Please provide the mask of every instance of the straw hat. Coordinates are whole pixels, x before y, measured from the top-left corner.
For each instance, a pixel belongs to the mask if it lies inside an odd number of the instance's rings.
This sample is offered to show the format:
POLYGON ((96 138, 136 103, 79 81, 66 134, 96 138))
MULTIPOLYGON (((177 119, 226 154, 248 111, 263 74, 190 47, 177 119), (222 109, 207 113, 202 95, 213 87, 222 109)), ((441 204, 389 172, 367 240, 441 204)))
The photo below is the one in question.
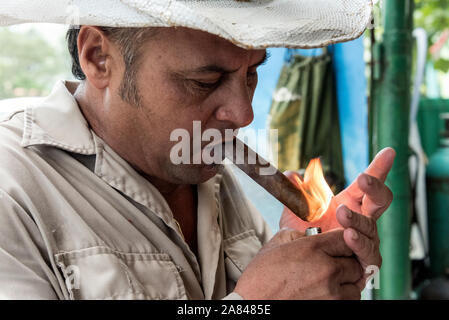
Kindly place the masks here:
POLYGON ((351 40, 360 36, 371 21, 372 0, 38 0, 0 0, 0 25, 7 25, 32 22, 40 22, 64 24, 128 27, 156 26, 163 27, 182 26, 205 31, 220 36, 244 48, 254 48, 279 47, 302 48, 321 47, 329 44, 351 40))

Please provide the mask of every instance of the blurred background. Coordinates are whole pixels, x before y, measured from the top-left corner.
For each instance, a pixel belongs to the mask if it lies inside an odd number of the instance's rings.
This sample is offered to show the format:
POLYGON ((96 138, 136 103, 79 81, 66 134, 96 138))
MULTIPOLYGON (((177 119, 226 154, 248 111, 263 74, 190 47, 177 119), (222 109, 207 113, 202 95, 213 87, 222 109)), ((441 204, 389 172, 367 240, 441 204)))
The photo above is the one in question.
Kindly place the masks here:
MULTIPOLYGON (((315 157, 321 158, 327 180, 334 192, 340 191, 364 171, 375 154, 385 146, 394 147, 398 154, 394 167, 386 182, 396 196, 392 206, 379 221, 379 230, 383 263, 379 278, 373 278, 372 290, 364 291, 364 299, 449 299, 449 60, 449 0, 375 0, 372 25, 361 38, 350 42, 312 50, 269 49, 271 57, 259 70, 259 83, 253 102, 255 118, 252 124, 239 134, 243 137, 256 134, 256 139, 245 139, 258 152, 275 163, 282 170, 304 170, 310 160, 315 157), (267 138, 268 129, 278 129, 278 145, 273 149, 267 138), (274 160, 272 150, 279 151, 279 156, 274 160)), ((73 79, 70 60, 65 41, 66 26, 43 24, 27 24, 9 27, 0 27, 0 99, 41 96, 48 95, 58 79, 73 79)), ((248 197, 264 216, 275 233, 278 229, 278 223, 283 206, 235 167, 234 169, 248 197)))
POLYGON ((71 79, 71 63, 65 40, 66 26, 51 24, 26 24, 7 27, 0 28, 0 99, 8 98, 38 96, 48 95, 55 82, 59 79, 71 79))

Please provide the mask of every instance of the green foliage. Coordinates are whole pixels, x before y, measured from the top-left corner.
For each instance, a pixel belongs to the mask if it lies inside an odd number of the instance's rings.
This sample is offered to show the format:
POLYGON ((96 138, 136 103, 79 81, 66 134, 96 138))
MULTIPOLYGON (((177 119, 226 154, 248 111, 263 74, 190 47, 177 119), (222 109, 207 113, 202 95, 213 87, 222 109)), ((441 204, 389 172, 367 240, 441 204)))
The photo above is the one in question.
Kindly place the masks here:
MULTIPOLYGON (((415 27, 420 27, 426 30, 429 36, 429 47, 436 42, 444 30, 449 28, 449 0, 415 0, 415 27)), ((430 56, 429 57, 434 63, 435 68, 444 72, 449 72, 449 54, 447 54, 448 50, 447 49, 442 51, 441 56, 435 59, 434 57, 430 56)), ((449 46, 446 44, 445 49, 449 46)))
POLYGON ((12 31, 8 28, 0 28, 0 99, 21 96, 34 96, 47 94, 56 80, 67 75, 70 69, 67 54, 62 50, 63 38, 60 40, 61 45, 56 48, 50 44, 36 31, 32 29, 25 33, 12 31))
POLYGON ((448 59, 440 58, 434 62, 434 67, 435 69, 443 71, 445 73, 449 71, 449 61, 448 59))
POLYGON ((417 27, 421 27, 425 29, 429 34, 431 36, 438 34, 443 30, 449 27, 449 0, 415 0, 416 11, 415 14, 415 24, 417 27))

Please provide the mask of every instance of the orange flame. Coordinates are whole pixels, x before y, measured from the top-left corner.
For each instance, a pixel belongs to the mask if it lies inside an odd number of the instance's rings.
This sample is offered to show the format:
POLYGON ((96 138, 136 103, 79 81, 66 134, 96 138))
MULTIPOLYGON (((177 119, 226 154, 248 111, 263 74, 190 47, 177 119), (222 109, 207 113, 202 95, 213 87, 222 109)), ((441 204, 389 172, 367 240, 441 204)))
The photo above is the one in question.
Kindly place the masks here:
POLYGON ((331 189, 324 178, 322 166, 319 157, 311 160, 306 169, 303 181, 299 176, 295 176, 298 188, 303 192, 309 206, 309 221, 315 221, 321 218, 327 210, 334 195, 331 189))

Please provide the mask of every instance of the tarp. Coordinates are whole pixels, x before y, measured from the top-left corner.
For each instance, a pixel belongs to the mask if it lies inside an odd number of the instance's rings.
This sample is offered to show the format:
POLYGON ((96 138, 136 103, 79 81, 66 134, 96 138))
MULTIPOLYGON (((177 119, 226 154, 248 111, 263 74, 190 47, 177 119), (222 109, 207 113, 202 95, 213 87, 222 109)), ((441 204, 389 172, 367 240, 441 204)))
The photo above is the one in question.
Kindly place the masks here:
POLYGON ((283 67, 276 89, 273 95, 273 100, 269 116, 270 129, 278 129, 278 168, 283 171, 304 169, 312 158, 321 157, 326 177, 331 184, 336 187, 334 191, 341 190, 345 183, 339 121, 339 117, 331 55, 326 52, 318 57, 306 57, 299 55, 293 55, 290 62, 283 67))

